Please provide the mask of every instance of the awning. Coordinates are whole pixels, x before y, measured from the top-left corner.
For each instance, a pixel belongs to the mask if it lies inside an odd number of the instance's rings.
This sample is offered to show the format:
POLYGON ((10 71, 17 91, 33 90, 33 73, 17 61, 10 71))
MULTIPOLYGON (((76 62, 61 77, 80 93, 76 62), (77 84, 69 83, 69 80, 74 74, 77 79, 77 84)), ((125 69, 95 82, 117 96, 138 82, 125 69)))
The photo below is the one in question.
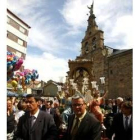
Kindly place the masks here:
POLYGON ((10 97, 18 97, 18 94, 7 90, 7 96, 10 97))

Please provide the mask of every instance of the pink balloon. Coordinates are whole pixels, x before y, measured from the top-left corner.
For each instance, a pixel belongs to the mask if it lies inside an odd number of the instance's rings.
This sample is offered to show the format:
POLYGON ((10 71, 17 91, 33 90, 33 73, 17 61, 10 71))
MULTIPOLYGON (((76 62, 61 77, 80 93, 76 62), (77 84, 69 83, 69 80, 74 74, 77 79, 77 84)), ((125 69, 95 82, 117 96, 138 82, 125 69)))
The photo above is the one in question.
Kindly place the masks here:
POLYGON ((24 76, 24 73, 22 72, 16 72, 16 75, 20 76, 24 76))
POLYGON ((32 71, 28 69, 24 69, 23 73, 24 71, 24 75, 26 75, 32 71))
POLYGON ((15 71, 19 69, 20 69, 20 68, 23 63, 23 59, 21 58, 20 57, 16 63, 16 64, 14 68, 15 71))

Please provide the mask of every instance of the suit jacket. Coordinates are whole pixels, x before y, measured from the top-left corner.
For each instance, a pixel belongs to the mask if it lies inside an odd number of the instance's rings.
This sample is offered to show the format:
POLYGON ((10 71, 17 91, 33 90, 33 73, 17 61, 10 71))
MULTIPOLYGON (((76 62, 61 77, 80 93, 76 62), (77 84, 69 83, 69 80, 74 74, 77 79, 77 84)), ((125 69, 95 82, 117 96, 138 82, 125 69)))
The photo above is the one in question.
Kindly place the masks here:
MULTIPOLYGON (((54 116, 56 113, 56 112, 55 108, 50 108, 50 113, 54 118, 54 116)), ((46 108, 44 104, 41 109, 41 110, 46 112, 46 108)))
POLYGON ((123 114, 121 113, 119 113, 114 116, 111 128, 111 135, 112 137, 113 133, 115 133, 115 137, 114 140, 132 140, 132 130, 133 132, 132 127, 132 116, 131 119, 129 126, 127 130, 125 130, 123 123, 123 114))
POLYGON ((39 111, 38 117, 37 118, 32 128, 30 128, 30 122, 29 124, 30 118, 29 112, 25 113, 26 114, 22 116, 19 120, 18 127, 17 125, 17 130, 15 134, 14 139, 16 140, 16 138, 20 138, 24 140, 56 140, 57 138, 58 133, 57 130, 56 125, 55 125, 53 117, 49 114, 46 113, 42 111, 39 111))
MULTIPOLYGON (((56 112, 56 108, 50 108, 50 113, 53 117, 56 125, 58 129, 60 125, 62 122, 62 118, 61 120, 60 114, 59 116, 56 112)), ((46 112, 46 107, 44 106, 46 105, 42 106, 41 110, 46 112)))
MULTIPOLYGON (((82 120, 78 129, 78 131, 75 138, 77 140, 101 140, 101 125, 99 121, 95 118, 96 117, 92 115, 94 114, 90 114, 87 112, 85 116, 82 120)), ((65 140, 71 140, 71 130, 73 123, 73 122, 75 115, 73 114, 74 115, 70 115, 68 119, 68 126, 66 136, 67 134, 67 139, 65 140)))
POLYGON ((112 111, 114 115, 117 113, 117 105, 113 105, 112 107, 112 111))
POLYGON ((10 133, 14 130, 15 126, 15 119, 14 112, 12 112, 9 117, 7 114, 7 133, 10 133))

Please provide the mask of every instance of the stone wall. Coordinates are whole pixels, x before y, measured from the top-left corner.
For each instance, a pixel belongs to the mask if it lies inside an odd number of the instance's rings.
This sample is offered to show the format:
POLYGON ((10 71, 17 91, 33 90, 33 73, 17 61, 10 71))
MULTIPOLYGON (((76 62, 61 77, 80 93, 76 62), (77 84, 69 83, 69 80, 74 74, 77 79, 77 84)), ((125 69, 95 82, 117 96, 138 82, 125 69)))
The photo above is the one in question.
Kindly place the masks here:
POLYGON ((130 50, 116 54, 113 55, 108 58, 108 88, 109 92, 108 97, 111 98, 115 98, 120 96, 125 98, 126 97, 132 97, 133 92, 132 89, 132 50, 130 50))

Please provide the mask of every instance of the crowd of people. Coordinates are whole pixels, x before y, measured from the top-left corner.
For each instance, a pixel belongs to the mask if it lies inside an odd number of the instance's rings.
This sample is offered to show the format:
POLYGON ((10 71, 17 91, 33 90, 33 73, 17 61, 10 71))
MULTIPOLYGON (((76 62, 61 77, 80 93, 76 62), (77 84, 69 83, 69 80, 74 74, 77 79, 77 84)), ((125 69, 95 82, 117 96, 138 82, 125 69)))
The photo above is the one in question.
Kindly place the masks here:
POLYGON ((54 100, 44 99, 33 94, 29 94, 24 98, 18 99, 14 97, 8 97, 7 100, 7 140, 132 140, 132 131, 133 126, 132 109, 132 99, 124 99, 121 97, 114 99, 105 99, 107 93, 104 93, 101 98, 99 91, 93 93, 93 98, 87 102, 87 100, 83 94, 77 93, 70 97, 66 94, 65 98, 62 99, 54 96, 54 100))

